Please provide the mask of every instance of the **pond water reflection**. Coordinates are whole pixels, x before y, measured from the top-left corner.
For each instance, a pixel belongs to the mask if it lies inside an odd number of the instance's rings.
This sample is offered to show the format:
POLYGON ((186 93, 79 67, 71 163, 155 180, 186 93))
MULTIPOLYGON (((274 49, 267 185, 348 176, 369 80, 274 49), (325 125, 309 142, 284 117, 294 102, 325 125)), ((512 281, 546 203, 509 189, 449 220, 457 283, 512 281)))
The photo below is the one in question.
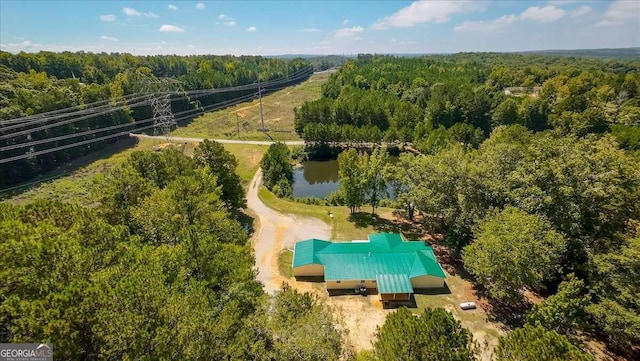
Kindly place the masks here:
POLYGON ((302 167, 294 169, 293 197, 308 197, 312 196, 320 198, 324 198, 334 191, 338 189, 339 184, 338 169, 338 164, 337 160, 331 160, 327 161, 306 161, 302 167))
MULTIPOLYGON (((294 180, 293 187, 293 197, 311 197, 324 198, 339 188, 338 164, 338 160, 329 160, 327 161, 306 161, 303 166, 295 169, 293 175, 294 180)), ((390 157, 389 160, 393 163, 397 162, 398 157, 390 157)))

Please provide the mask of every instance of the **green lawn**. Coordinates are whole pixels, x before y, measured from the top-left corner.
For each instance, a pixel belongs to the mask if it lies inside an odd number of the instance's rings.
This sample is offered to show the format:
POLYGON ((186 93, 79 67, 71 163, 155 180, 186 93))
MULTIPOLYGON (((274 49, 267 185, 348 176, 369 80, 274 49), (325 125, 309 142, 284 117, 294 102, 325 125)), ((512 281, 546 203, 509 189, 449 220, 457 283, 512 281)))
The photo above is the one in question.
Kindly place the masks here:
POLYGON ((224 144, 225 149, 234 155, 238 161, 238 165, 237 172, 243 181, 245 187, 250 182, 259 167, 262 157, 267 150, 269 146, 265 145, 234 144, 233 144, 224 144))
POLYGON ((265 127, 268 131, 268 136, 260 131, 261 127, 259 105, 258 100, 238 104, 218 111, 210 112, 198 117, 185 126, 180 127, 170 134, 174 136, 184 136, 204 138, 255 140, 278 140, 296 140, 300 139, 294 131, 294 114, 293 109, 300 106, 303 102, 318 99, 321 95, 321 86, 328 80, 328 74, 317 74, 311 76, 308 80, 300 84, 288 87, 263 97, 262 102, 265 127))
POLYGON ((287 278, 292 278, 293 276, 292 262, 293 256, 293 252, 287 249, 282 249, 278 255, 278 269, 280 274, 287 278))

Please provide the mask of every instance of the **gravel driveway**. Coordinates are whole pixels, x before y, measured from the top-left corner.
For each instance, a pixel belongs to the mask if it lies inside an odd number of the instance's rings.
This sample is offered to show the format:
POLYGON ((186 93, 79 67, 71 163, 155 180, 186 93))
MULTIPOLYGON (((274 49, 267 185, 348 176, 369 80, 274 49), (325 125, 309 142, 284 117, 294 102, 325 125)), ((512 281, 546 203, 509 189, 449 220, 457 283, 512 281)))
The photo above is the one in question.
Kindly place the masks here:
POLYGON ((255 252, 256 264, 259 271, 257 278, 263 285, 265 292, 272 294, 279 289, 284 279, 279 275, 277 262, 278 254, 284 248, 292 249, 296 241, 312 238, 329 239, 331 232, 330 226, 319 219, 303 217, 280 213, 266 206, 258 197, 258 191, 262 181, 262 171, 258 170, 251 182, 247 194, 247 206, 259 217, 259 224, 255 231, 252 241, 255 252))

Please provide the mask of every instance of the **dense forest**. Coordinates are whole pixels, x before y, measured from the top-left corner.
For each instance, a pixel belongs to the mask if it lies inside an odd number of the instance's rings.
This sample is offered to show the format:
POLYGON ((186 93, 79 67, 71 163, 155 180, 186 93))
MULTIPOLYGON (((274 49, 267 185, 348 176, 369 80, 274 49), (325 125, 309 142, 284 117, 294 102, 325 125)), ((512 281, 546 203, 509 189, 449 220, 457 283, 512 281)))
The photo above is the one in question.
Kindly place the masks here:
MULTIPOLYGON (((445 143, 433 155, 402 154, 397 162, 389 162, 385 148, 359 153, 352 147, 338 155, 340 186, 324 203, 348 206, 352 214, 368 203, 374 211, 389 188, 396 197, 385 204, 401 211, 403 217, 433 234, 442 234, 439 244, 446 247, 454 259, 459 261, 478 289, 497 309, 519 309, 510 318, 509 325, 524 333, 554 332, 565 336, 568 343, 582 349, 585 339, 602 337, 618 353, 633 353, 640 341, 640 281, 640 158, 637 153, 622 150, 612 135, 580 137, 550 131, 534 132, 518 124, 498 127, 476 149, 457 143, 445 143), (531 308, 524 293, 527 289, 550 297, 531 308)), ((548 347, 540 343, 525 354, 532 355, 548 347)))
POLYGON ((307 79, 312 71, 311 65, 303 59, 268 59, 257 56, 135 56, 128 54, 56 53, 49 52, 12 54, 0 51, 0 148, 2 159, 23 158, 0 164, 0 188, 25 181, 79 156, 85 155, 122 138, 117 136, 142 127, 152 132, 154 114, 149 97, 150 93, 171 92, 169 102, 176 121, 185 122, 206 111, 252 99, 258 92, 258 75, 265 93, 307 79))
MULTIPOLYGON (((509 54, 458 54, 450 56, 427 56, 413 59, 364 55, 345 64, 323 87, 323 97, 296 108, 296 131, 303 136, 311 150, 331 146, 356 146, 361 142, 393 146, 408 142, 422 154, 402 154, 398 162, 388 162, 386 152, 379 149, 359 153, 352 147, 338 156, 340 188, 323 202, 348 206, 353 214, 365 203, 375 208, 390 187, 396 199, 385 204, 402 210, 405 218, 443 236, 443 242, 493 304, 507 308, 525 304, 525 289, 550 295, 545 301, 516 315, 512 325, 520 326, 509 337, 512 343, 537 341, 540 345, 516 352, 497 348, 498 359, 529 359, 542 349, 553 348, 549 340, 563 334, 567 343, 583 349, 585 336, 602 338, 619 353, 637 353, 640 342, 640 282, 640 156, 640 60, 613 60, 509 54)), ((582 359, 582 355, 567 355, 556 359, 582 359)))
POLYGON ((309 143, 352 142, 411 142, 424 153, 434 153, 442 143, 450 140, 476 146, 494 129, 501 125, 520 124, 531 130, 538 131, 552 129, 563 134, 585 135, 589 133, 612 132, 626 149, 640 149, 640 139, 636 137, 640 123, 640 60, 601 60, 581 58, 489 53, 471 54, 463 53, 449 56, 426 56, 418 58, 399 58, 387 56, 360 55, 357 60, 350 60, 324 84, 322 98, 304 104, 296 110, 296 130, 309 143))
POLYGON ((38 202, 22 206, 0 202, 0 342, 32 342, 39 339, 54 344, 55 359, 75 360, 90 359, 178 359, 245 360, 336 360, 350 352, 330 312, 311 295, 299 293, 285 286, 275 297, 267 297, 255 280, 254 261, 247 234, 238 219, 238 207, 244 204, 243 192, 239 197, 234 184, 236 159, 218 143, 206 142, 199 146, 193 159, 173 150, 158 152, 135 151, 126 162, 93 180, 95 207, 87 208, 56 202, 38 202))

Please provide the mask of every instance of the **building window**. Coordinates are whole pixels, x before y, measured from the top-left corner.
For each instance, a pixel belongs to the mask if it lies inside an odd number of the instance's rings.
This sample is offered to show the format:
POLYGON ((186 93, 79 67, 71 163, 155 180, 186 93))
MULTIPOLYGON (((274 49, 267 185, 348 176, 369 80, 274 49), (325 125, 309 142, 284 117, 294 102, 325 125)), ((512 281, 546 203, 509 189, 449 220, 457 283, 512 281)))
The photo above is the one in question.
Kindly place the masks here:
POLYGON ((342 282, 339 280, 335 282, 338 284, 339 284, 342 282))
POLYGON ((365 280, 361 280, 360 283, 363 284, 365 283, 365 280))

